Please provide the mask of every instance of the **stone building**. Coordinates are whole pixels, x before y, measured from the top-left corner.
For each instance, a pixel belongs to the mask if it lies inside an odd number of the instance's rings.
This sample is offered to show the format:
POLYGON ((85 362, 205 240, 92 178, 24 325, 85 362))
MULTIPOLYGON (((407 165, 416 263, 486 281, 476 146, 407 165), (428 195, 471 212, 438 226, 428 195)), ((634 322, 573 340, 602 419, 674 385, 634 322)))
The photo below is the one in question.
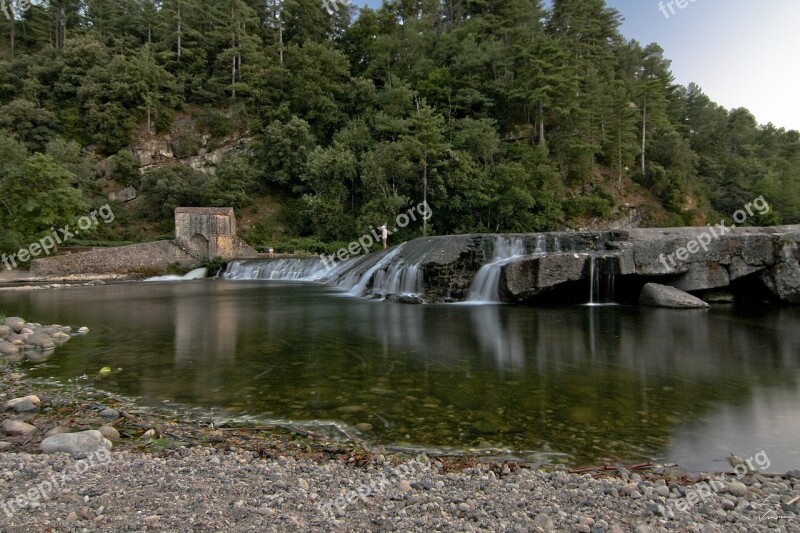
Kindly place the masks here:
POLYGON ((219 256, 226 260, 249 256, 254 256, 258 253, 236 236, 236 221, 233 208, 211 207, 180 207, 175 209, 175 242, 192 255, 199 258, 211 258, 219 256))

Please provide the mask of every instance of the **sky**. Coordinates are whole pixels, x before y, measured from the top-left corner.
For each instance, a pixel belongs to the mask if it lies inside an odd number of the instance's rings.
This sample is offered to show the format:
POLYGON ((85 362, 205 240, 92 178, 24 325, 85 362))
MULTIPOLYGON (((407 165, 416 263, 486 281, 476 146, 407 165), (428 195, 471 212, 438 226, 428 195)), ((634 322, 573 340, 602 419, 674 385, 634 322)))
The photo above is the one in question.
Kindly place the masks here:
MULTIPOLYGON (((711 99, 728 109, 745 107, 753 113, 760 124, 772 123, 778 127, 800 130, 800 0, 607 0, 607 5, 618 10, 625 19, 620 31, 629 39, 636 39, 644 45, 655 42, 662 46, 666 58, 672 61, 671 68, 677 84, 697 83, 711 99)), ((382 0, 352 0, 353 5, 380 6, 382 0)))

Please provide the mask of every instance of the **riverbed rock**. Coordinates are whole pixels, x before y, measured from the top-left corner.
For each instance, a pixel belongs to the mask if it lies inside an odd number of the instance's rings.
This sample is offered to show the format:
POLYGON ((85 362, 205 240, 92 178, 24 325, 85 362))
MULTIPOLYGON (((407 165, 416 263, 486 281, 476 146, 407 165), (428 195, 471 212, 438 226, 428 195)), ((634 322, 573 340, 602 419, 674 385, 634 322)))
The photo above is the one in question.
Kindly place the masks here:
POLYGON ((734 481, 727 484, 727 489, 730 494, 737 497, 742 497, 746 496, 748 490, 746 486, 742 482, 734 481))
POLYGON ((41 444, 42 451, 49 454, 54 453, 65 452, 70 454, 76 458, 83 458, 92 453, 103 450, 111 450, 113 444, 101 434, 98 430, 89 430, 76 433, 67 433, 51 436, 44 439, 41 444))
POLYGON ((120 439, 120 435, 116 428, 107 425, 105 426, 101 426, 98 430, 104 437, 110 441, 115 441, 120 439))
POLYGON ((37 431, 37 427, 27 423, 17 420, 5 420, 3 423, 3 428, 6 434, 12 436, 27 435, 37 431))
POLYGON ((7 326, 3 324, 4 325, 0 325, 0 339, 4 339, 6 337, 11 333, 11 329, 7 326))
POLYGON ((692 295, 673 287, 652 283, 648 283, 644 287, 640 296, 639 301, 640 305, 659 307, 687 309, 695 309, 710 308, 709 304, 698 298, 692 295))
POLYGON ((5 325, 9 327, 13 332, 18 333, 24 328, 25 322, 22 318, 18 317, 9 317, 5 319, 5 325))
POLYGON ((26 340, 26 344, 34 346, 37 349, 45 350, 55 348, 55 343, 51 336, 46 333, 40 332, 29 336, 26 340))
POLYGON ((2 441, 0 441, 0 452, 4 451, 7 449, 12 447, 12 444, 8 442, 2 441))
POLYGON ((38 411, 41 404, 41 402, 38 396, 32 395, 8 400, 3 407, 7 410, 12 410, 17 413, 26 413, 38 411))
POLYGON ((65 426, 56 426, 45 433, 45 438, 48 437, 55 435, 68 433, 72 432, 70 428, 65 426))
POLYGON ((19 351, 19 347, 11 342, 4 341, 0 341, 0 355, 16 355, 19 351))
POLYGON ((100 417, 110 419, 116 419, 120 418, 120 413, 119 411, 115 409, 107 408, 108 409, 103 409, 99 414, 100 417))

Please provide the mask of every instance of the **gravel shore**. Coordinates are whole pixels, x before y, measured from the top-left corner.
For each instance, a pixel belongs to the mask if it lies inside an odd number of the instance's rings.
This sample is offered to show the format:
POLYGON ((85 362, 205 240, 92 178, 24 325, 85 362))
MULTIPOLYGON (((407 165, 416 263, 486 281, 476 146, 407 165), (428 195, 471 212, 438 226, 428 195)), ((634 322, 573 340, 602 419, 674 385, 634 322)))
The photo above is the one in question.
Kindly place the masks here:
POLYGON ((657 467, 633 471, 620 468, 583 473, 475 458, 406 456, 335 441, 291 428, 221 427, 217 424, 159 413, 96 391, 77 392, 29 381, 8 366, 0 368, 0 399, 4 401, 35 394, 40 403, 33 412, 16 413, 10 410, 0 413, 2 421, 23 421, 35 427, 33 433, 0 436, 0 501, 0 531, 376 531, 495 531, 648 532, 689 531, 693 532, 756 531, 800 532, 800 471, 781 475, 704 475, 657 467), (42 454, 39 447, 46 433, 57 427, 74 431, 115 428, 113 449, 78 460, 65 453, 42 454))
POLYGON ((779 503, 798 493, 800 482, 747 475, 744 496, 735 496, 727 486, 685 512, 673 513, 666 505, 687 489, 659 478, 654 481, 625 471, 612 478, 504 467, 497 473, 497 465, 480 465, 457 472, 445 472, 434 462, 412 459, 392 466, 380 455, 361 468, 335 460, 321 462, 282 457, 266 460, 251 452, 195 448, 176 450, 160 457, 130 452, 112 453, 108 462, 80 466, 67 455, 0 454, 0 474, 4 503, 51 479, 55 486, 45 499, 26 499, 28 506, 10 513, 7 505, 0 513, 6 531, 314 531, 573 531, 577 532, 734 531, 800 531, 797 507, 779 503))

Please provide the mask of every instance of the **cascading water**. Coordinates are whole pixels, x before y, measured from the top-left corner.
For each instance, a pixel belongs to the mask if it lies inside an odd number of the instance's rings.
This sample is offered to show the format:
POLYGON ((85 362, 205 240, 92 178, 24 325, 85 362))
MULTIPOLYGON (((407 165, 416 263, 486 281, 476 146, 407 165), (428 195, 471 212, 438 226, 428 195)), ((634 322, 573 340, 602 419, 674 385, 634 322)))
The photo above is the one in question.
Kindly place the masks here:
POLYGON ((615 274, 614 269, 615 265, 613 261, 609 261, 607 257, 599 256, 591 253, 590 258, 589 297, 588 305, 592 306, 603 305, 613 305, 615 293, 615 274))
POLYGON ((239 280, 244 279, 273 280, 312 281, 323 275, 327 269, 320 259, 279 259, 266 261, 262 260, 250 260, 234 261, 230 263, 224 275, 225 279, 239 280))
POLYGON ((419 264, 409 263, 400 257, 404 245, 400 244, 387 253, 379 254, 372 254, 341 262, 333 266, 319 259, 241 260, 230 263, 223 277, 227 279, 237 280, 250 279, 318 282, 341 288, 356 296, 389 295, 417 295, 423 292, 422 271, 419 264))
MULTIPOLYGON (((520 238, 497 237, 495 244, 495 249, 492 259, 487 264, 483 265, 474 278, 467 295, 466 302, 482 302, 495 303, 500 301, 498 289, 499 285, 500 272, 503 265, 516 258, 526 255, 524 239, 520 238)), ((538 252, 541 243, 537 240, 537 253, 545 253, 545 251, 538 252)))

